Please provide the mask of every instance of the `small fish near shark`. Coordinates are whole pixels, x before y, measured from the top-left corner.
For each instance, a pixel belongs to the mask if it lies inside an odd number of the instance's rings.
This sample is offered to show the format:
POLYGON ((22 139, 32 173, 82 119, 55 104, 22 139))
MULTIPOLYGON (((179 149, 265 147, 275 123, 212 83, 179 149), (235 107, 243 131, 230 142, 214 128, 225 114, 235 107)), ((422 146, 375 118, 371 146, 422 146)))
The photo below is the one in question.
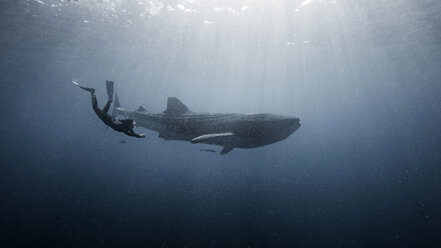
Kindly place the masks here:
POLYGON ((145 108, 141 107, 133 111, 123 109, 120 104, 117 93, 115 93, 113 116, 122 116, 133 119, 139 127, 143 127, 158 132, 160 138, 167 140, 172 140, 187 141, 193 143, 200 143, 223 146, 223 148, 220 154, 227 154, 235 148, 254 148, 275 143, 285 139, 293 133, 301 126, 299 118, 272 114, 209 113, 199 113, 190 111, 181 101, 174 97, 168 97, 166 110, 161 113, 150 113, 145 108))

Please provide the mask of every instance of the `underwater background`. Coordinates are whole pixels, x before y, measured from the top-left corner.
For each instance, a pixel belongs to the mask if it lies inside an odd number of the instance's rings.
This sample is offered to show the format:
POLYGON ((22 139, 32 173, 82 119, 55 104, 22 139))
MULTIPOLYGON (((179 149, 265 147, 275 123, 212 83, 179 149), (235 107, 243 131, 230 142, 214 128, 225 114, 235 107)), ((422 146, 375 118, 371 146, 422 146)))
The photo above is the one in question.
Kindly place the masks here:
POLYGON ((0 90, 1 112, 0 153, 0 247, 426 247, 441 248, 441 2, 437 0, 396 0, 392 1, 344 0, 124 0, 0 0, 0 90), (145 139, 130 138, 105 127, 92 110, 89 94, 72 85, 72 80, 97 89, 98 102, 102 107, 106 99, 104 80, 114 80, 118 85, 118 94, 123 108, 134 109, 141 105, 151 112, 165 111, 167 96, 177 97, 193 111, 221 113, 272 113, 300 117, 302 127, 284 141, 255 149, 235 149, 227 155, 199 152, 207 148, 221 151, 220 147, 158 139, 157 133, 139 128, 135 131, 148 133, 145 139))

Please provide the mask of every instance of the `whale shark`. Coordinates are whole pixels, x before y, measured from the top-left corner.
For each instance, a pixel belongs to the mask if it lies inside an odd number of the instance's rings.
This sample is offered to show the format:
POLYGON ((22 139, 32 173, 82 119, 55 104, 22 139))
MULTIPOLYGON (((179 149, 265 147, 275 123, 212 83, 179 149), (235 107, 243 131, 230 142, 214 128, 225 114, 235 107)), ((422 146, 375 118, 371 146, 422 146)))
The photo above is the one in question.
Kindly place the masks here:
POLYGON ((192 143, 201 143, 213 145, 222 146, 223 148, 220 154, 227 154, 235 148, 242 148, 247 149, 259 147, 275 143, 285 139, 297 130, 300 126, 300 118, 266 113, 258 114, 226 113, 202 113, 190 111, 187 106, 174 96, 167 99, 167 107, 162 113, 151 113, 141 106, 137 109, 132 111, 122 108, 118 98, 117 92, 115 92, 115 97, 113 111, 112 115, 133 119, 138 127, 143 127, 155 131, 159 133, 159 138, 166 140, 186 141, 192 143))

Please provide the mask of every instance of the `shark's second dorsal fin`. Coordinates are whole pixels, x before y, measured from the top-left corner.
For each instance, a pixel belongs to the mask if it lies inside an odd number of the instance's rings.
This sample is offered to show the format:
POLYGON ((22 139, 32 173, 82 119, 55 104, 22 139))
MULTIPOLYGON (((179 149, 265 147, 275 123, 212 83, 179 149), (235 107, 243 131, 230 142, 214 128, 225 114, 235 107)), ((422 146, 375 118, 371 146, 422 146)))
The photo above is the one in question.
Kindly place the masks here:
POLYGON ((142 112, 147 112, 147 111, 143 106, 139 106, 137 110, 135 111, 142 112))
POLYGON ((169 97, 167 101, 167 109, 163 112, 164 114, 175 115, 179 115, 184 114, 190 112, 188 108, 179 100, 175 97, 169 97))

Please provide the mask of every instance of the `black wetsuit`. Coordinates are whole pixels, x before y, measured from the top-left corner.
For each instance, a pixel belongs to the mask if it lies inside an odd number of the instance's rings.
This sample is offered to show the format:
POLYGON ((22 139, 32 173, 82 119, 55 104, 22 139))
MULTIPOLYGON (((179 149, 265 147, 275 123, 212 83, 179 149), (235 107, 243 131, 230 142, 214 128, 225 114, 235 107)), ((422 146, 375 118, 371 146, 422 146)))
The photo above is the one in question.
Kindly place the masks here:
POLYGON ((126 135, 134 137, 141 138, 145 137, 145 135, 141 135, 137 134, 133 131, 134 125, 134 121, 130 119, 126 119, 121 121, 116 119, 112 116, 108 114, 112 101, 110 98, 107 102, 105 106, 102 110, 98 107, 98 104, 96 96, 94 92, 95 91, 91 91, 92 101, 92 107, 95 112, 100 119, 107 125, 116 131, 125 133, 126 135))
POLYGON ((123 119, 119 120, 108 114, 108 112, 112 103, 113 89, 113 81, 106 81, 107 86, 108 88, 110 83, 111 89, 109 94, 109 87, 108 90, 108 94, 109 98, 105 106, 102 110, 98 107, 98 103, 97 98, 95 94, 95 89, 85 87, 80 85, 75 82, 72 82, 84 90, 91 92, 92 103, 92 107, 95 112, 100 119, 108 126, 115 130, 115 131, 122 132, 129 136, 140 138, 144 138, 146 134, 138 134, 133 131, 134 125, 134 121, 131 119, 123 119))

